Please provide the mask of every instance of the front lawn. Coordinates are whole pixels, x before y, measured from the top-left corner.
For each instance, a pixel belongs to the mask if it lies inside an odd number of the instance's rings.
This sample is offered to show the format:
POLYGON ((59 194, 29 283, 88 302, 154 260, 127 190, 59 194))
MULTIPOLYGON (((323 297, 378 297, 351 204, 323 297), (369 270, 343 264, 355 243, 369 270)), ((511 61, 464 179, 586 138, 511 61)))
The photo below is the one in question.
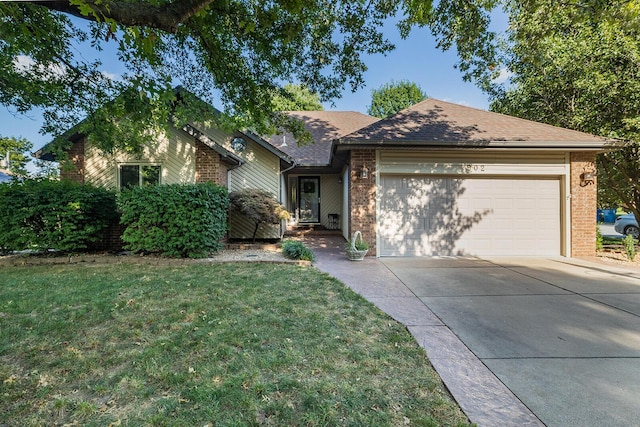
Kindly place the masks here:
POLYGON ((157 426, 328 425, 378 426, 389 425, 434 426, 467 425, 467 419, 450 397, 426 357, 405 329, 336 280, 308 266, 245 264, 194 264, 176 267, 119 265, 44 266, 0 268, 0 424, 12 426, 72 425, 153 425, 157 426))

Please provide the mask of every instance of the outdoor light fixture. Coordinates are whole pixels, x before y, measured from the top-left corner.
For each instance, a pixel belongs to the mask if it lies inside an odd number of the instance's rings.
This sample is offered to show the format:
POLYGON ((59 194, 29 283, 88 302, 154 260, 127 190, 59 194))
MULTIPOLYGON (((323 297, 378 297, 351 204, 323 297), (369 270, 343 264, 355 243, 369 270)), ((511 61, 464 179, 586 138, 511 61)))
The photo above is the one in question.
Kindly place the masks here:
POLYGON ((368 179, 368 174, 369 172, 367 168, 363 165, 360 171, 360 178, 363 179, 368 179))
POLYGON ((591 170, 585 170, 580 176, 581 181, 579 186, 583 187, 594 184, 595 182, 595 175, 596 175, 595 171, 591 170))

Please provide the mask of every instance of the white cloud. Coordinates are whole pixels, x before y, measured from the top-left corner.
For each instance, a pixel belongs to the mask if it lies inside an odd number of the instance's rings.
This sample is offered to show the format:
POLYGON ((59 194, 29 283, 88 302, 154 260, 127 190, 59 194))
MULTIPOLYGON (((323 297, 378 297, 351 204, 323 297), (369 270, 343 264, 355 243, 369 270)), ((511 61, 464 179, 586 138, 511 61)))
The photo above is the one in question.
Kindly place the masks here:
POLYGON ((14 60, 14 66, 19 70, 26 70, 34 65, 35 65, 35 61, 31 58, 27 56, 23 55, 18 55, 14 60))
POLYGON ((24 55, 18 55, 14 60, 14 66, 18 72, 26 73, 32 71, 32 70, 37 71, 43 74, 49 74, 51 77, 64 75, 66 72, 66 67, 60 64, 52 65, 47 66, 46 68, 35 62, 31 57, 24 55))
POLYGON ((511 71, 506 68, 501 68, 497 77, 491 81, 495 84, 502 84, 507 82, 513 75, 511 71))
POLYGON ((121 76, 119 74, 111 73, 106 71, 102 71, 101 73, 103 76, 104 77, 109 80, 119 81, 121 80, 121 76))

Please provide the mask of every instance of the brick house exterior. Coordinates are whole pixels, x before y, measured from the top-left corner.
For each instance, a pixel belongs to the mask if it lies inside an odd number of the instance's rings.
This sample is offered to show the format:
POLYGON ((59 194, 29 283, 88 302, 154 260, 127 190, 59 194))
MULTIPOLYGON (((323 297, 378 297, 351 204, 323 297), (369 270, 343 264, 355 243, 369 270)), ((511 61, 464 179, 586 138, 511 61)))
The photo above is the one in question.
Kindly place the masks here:
POLYGON ((85 182, 85 142, 86 138, 82 137, 74 141, 68 152, 68 157, 70 164, 66 165, 61 165, 60 174, 61 179, 82 184, 85 182))
POLYGON ((350 174, 350 217, 349 224, 350 230, 349 234, 356 230, 361 231, 363 239, 369 243, 370 247, 368 256, 377 256, 376 247, 376 189, 375 180, 376 172, 375 150, 369 149, 355 149, 351 151, 350 174), (363 179, 362 174, 363 169, 367 171, 367 177, 363 179))
POLYGON ((594 218, 594 212, 596 212, 597 200, 597 181, 589 185, 583 185, 581 177, 586 170, 595 170, 596 154, 592 152, 576 152, 571 154, 571 181, 570 185, 571 191, 571 257, 590 257, 596 255, 596 222, 594 218))
MULTIPOLYGON (((512 205, 514 213, 524 201, 525 226, 529 226, 529 235, 511 237, 524 252, 506 251, 512 255, 526 255, 528 242, 549 241, 546 254, 580 257, 595 256, 597 183, 583 181, 584 171, 595 171, 596 154, 607 148, 609 141, 595 136, 436 100, 428 99, 384 120, 353 112, 291 112, 291 116, 304 122, 315 143, 300 147, 291 133, 263 138, 247 132, 226 133, 194 124, 173 132, 156 148, 146 151, 140 160, 147 164, 161 164, 168 177, 164 182, 213 182, 236 190, 242 188, 263 188, 277 196, 295 218, 303 201, 316 210, 315 216, 302 218, 308 223, 331 228, 337 225, 346 239, 357 229, 370 246, 368 256, 411 256, 419 247, 441 239, 453 239, 452 244, 435 246, 450 252, 441 255, 461 254, 458 245, 476 239, 473 233, 493 219, 477 213, 492 211, 495 200, 512 205), (424 205, 413 207, 422 216, 415 224, 415 213, 398 209, 390 213, 384 210, 396 203, 396 193, 385 193, 394 181, 405 191, 413 191, 421 185, 436 185, 439 201, 408 195, 424 205), (469 224, 461 226, 446 211, 447 202, 457 210, 459 198, 461 203, 475 203, 469 224), (546 210, 540 216, 551 216, 545 223, 536 223, 537 196, 546 201, 540 202, 546 210), (388 245, 411 240, 413 250, 390 252, 388 245), (239 137, 249 142, 245 152, 234 152, 232 141, 239 137), (309 200, 309 192, 300 188, 301 182, 313 181, 317 200, 309 200), (438 236, 437 227, 461 227, 459 232, 438 236), (430 206, 444 200, 437 220, 431 215, 430 206), (448 187, 454 185, 476 198, 468 200, 448 187), (384 235, 390 228, 396 230, 393 236, 384 235), (485 197, 490 205, 481 206, 485 197)), ((115 185, 116 168, 112 160, 103 162, 101 179, 87 179, 88 170, 96 167, 95 149, 88 159, 89 148, 85 138, 76 138, 69 151, 72 168, 61 170, 61 178, 79 182, 104 182, 104 176, 111 174, 111 188, 115 185)), ((512 219, 497 215, 496 235, 516 235, 524 221, 515 212, 512 219)), ((491 255, 475 249, 471 244, 469 254, 491 255)), ((497 237, 491 244, 501 244, 497 237)))
POLYGON ((219 185, 228 186, 227 177, 228 168, 221 160, 221 155, 202 142, 197 140, 196 145, 195 172, 195 179, 196 183, 213 182, 219 185))
POLYGON ((606 148, 610 141, 591 135, 461 106, 432 99, 428 99, 404 111, 340 138, 337 142, 338 150, 349 151, 349 233, 359 229, 370 245, 369 256, 387 256, 377 245, 380 241, 381 206, 375 206, 378 200, 384 201, 386 196, 378 186, 386 176, 411 179, 425 177, 441 182, 451 179, 501 182, 513 181, 529 183, 529 181, 550 182, 556 186, 556 214, 557 240, 558 254, 571 257, 590 257, 596 254, 596 222, 597 182, 585 182, 582 177, 585 171, 595 172, 596 154, 606 148), (366 178, 361 177, 363 169, 368 172, 366 178), (481 175, 486 166, 488 175, 481 175))

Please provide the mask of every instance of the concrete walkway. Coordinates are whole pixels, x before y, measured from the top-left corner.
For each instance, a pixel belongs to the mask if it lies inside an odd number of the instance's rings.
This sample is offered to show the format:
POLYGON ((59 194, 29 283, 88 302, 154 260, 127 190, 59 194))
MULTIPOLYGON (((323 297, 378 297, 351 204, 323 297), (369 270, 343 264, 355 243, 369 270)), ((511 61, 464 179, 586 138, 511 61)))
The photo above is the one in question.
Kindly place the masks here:
POLYGON ((640 425, 640 305, 640 272, 566 258, 549 259, 399 258, 368 258, 360 262, 348 261, 344 254, 344 238, 333 236, 306 237, 305 243, 314 249, 317 259, 315 266, 337 278, 407 327, 426 352, 431 362, 467 416, 480 426, 593 426, 640 425))

